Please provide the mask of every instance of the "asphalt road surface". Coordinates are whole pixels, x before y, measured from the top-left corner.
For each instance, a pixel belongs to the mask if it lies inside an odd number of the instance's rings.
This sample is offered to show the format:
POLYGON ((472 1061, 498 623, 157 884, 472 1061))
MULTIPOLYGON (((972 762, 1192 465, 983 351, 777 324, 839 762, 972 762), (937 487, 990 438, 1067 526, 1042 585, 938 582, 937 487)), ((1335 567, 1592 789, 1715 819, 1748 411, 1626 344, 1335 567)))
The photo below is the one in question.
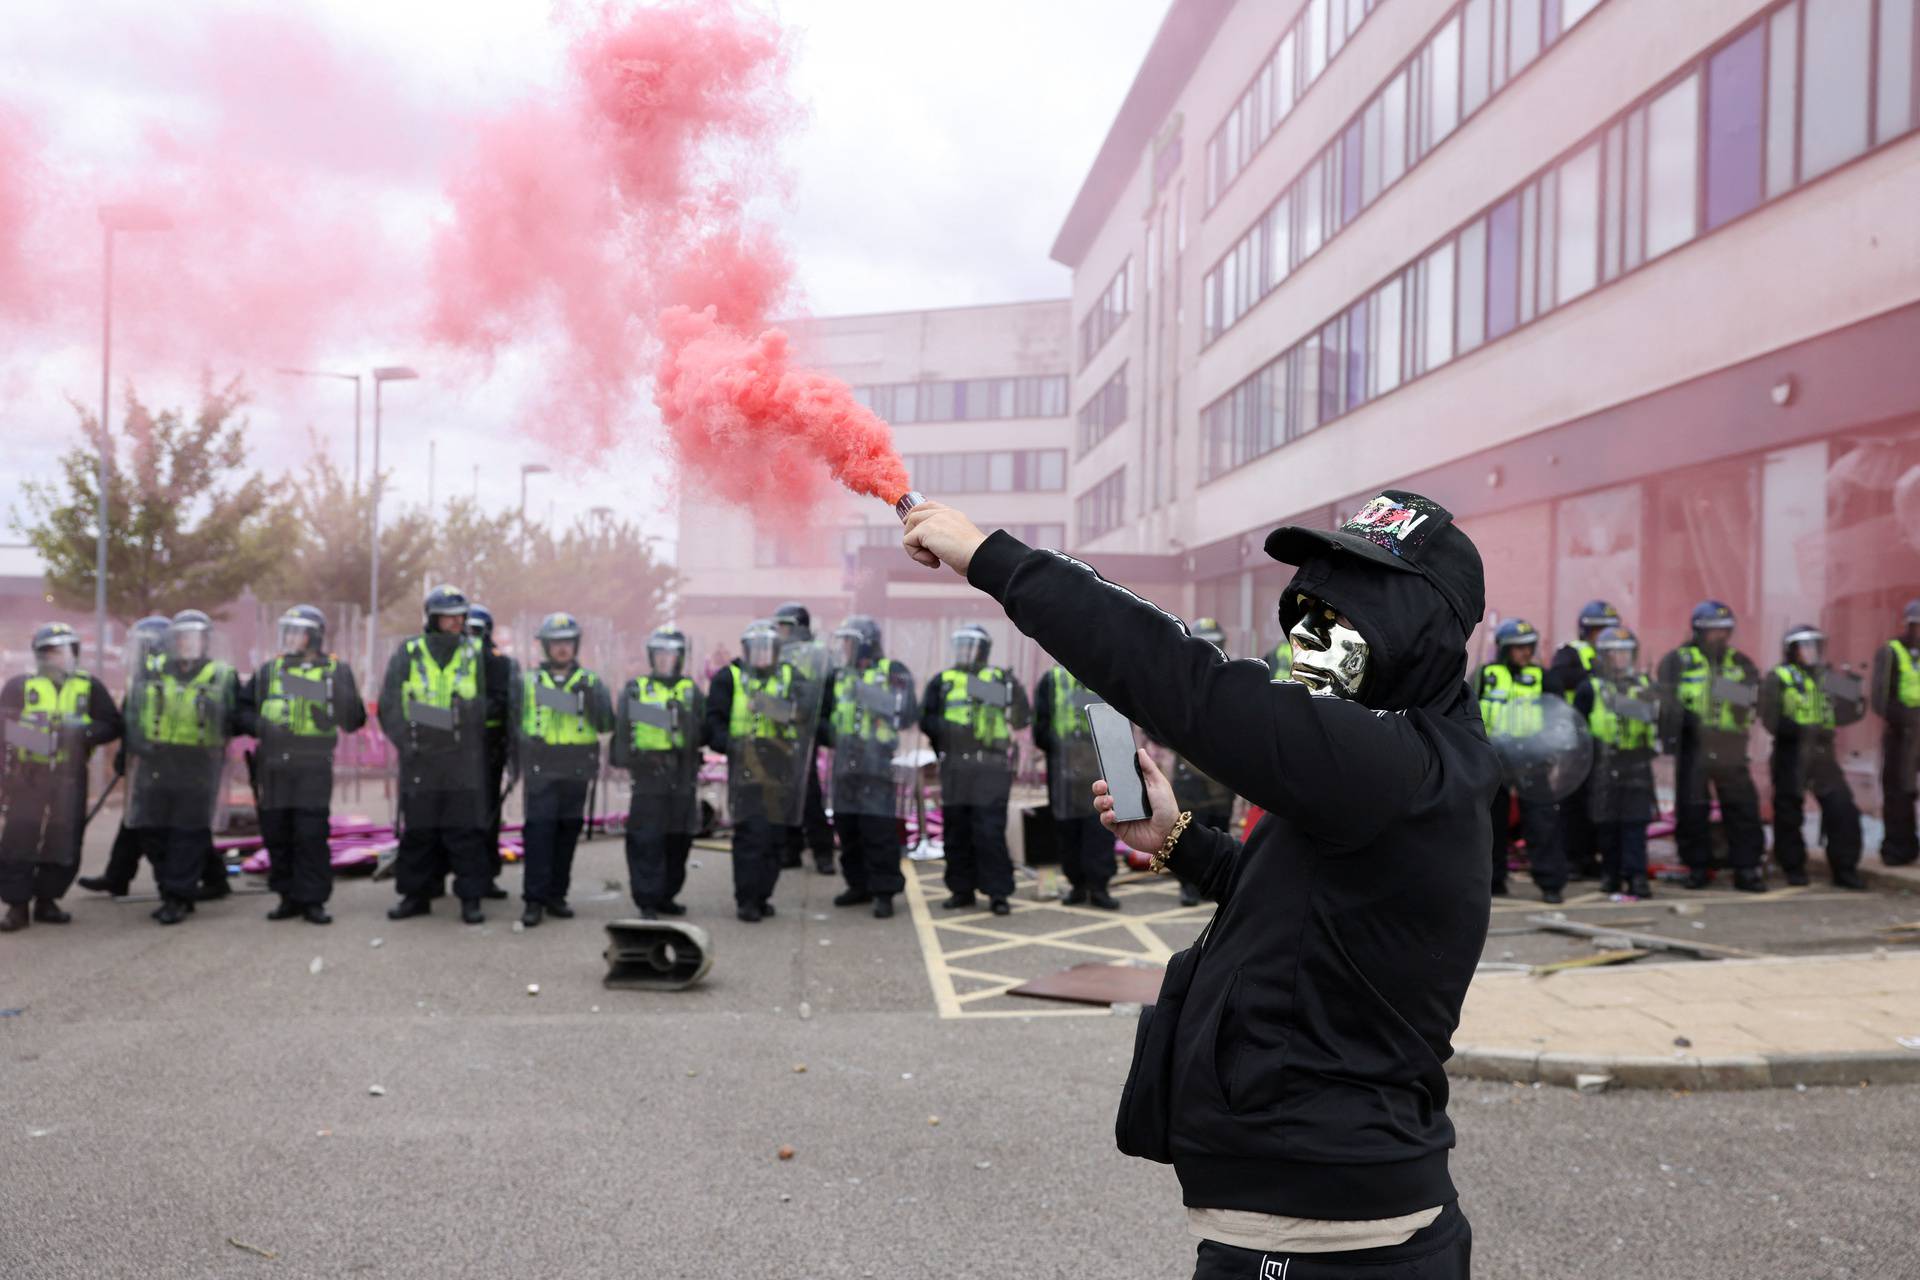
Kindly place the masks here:
MULTIPOLYGON (((726 854, 702 850, 686 901, 715 934, 716 966, 705 985, 678 995, 604 990, 602 922, 628 913, 616 841, 583 847, 573 900, 581 916, 514 933, 517 904, 491 903, 489 924, 466 929, 444 902, 430 919, 389 923, 390 885, 343 881, 330 929, 262 919, 271 898, 236 895, 165 931, 145 919, 149 907, 72 895, 76 924, 1 939, 0 1072, 0 1277, 108 1277, 948 1277, 1137 1280, 1190 1275, 1192 1251, 1171 1172, 1117 1155, 1110 1123, 1133 1032, 1127 1017, 938 1019, 913 922, 830 907, 838 883, 808 870, 783 876, 776 919, 751 927, 731 919, 726 854)), ((1915 1275, 1913 1153, 1920 1148, 1920 1087, 1697 1095, 1605 1095, 1461 1082, 1452 1107, 1461 1141, 1454 1163, 1482 1277, 1890 1277, 1915 1275)))

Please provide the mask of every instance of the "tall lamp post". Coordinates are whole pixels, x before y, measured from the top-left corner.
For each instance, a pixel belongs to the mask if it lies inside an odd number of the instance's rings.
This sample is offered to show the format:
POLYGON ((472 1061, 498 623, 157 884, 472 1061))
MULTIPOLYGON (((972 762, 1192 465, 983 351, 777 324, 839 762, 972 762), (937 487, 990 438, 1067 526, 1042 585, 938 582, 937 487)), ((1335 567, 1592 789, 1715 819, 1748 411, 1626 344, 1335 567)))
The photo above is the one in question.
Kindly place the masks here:
POLYGON ((109 482, 111 467, 110 404, 110 373, 112 318, 113 237, 116 231, 160 231, 172 228, 171 218, 158 210, 137 204, 107 204, 97 210, 103 233, 102 383, 99 434, 95 617, 96 659, 104 669, 106 644, 109 505, 109 482))
POLYGON ((354 384, 354 419, 353 494, 357 496, 360 488, 361 472, 361 398, 362 374, 291 368, 281 368, 276 371, 284 375, 349 380, 354 384))
POLYGON ((409 366, 388 366, 373 369, 371 374, 374 385, 374 416, 371 484, 371 563, 366 668, 369 680, 373 678, 380 579, 380 507, 383 485, 381 469, 381 387, 386 382, 418 379, 419 374, 409 366))
POLYGON ((520 471, 520 502, 519 515, 521 526, 523 555, 526 543, 526 512, 527 479, 529 475, 550 473, 551 469, 548 465, 537 463, 522 464, 520 471))

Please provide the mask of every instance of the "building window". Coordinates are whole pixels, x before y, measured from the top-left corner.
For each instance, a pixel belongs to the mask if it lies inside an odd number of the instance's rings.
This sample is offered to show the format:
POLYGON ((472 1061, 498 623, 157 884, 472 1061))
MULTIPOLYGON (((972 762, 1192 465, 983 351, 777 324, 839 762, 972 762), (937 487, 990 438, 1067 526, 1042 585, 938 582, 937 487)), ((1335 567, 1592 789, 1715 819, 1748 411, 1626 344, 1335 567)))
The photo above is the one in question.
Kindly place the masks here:
POLYGON ((1801 179, 1814 178, 1865 151, 1868 139, 1869 41, 1873 0, 1805 0, 1802 134, 1801 179))
POLYGON ((1118 329, 1130 312, 1130 275, 1131 261, 1130 256, 1121 266, 1080 324, 1080 368, 1084 368, 1118 329))
POLYGON ((1078 415, 1078 454, 1083 455, 1118 428, 1127 416, 1127 367, 1124 363, 1109 379, 1081 408, 1078 415))
MULTIPOLYGON (((1855 40, 1847 0, 1789 0, 1758 17, 1650 98, 1627 109, 1567 154, 1201 410, 1203 482, 1218 476, 1568 303, 1757 206, 1757 190, 1770 201, 1840 162, 1841 148, 1870 133, 1881 144, 1913 132, 1920 117, 1913 71, 1920 54, 1920 0, 1857 0, 1858 10, 1874 16, 1873 40, 1855 40), (1854 125, 1853 107, 1802 102, 1801 86, 1812 85, 1816 61, 1829 79, 1843 62, 1855 68, 1860 101, 1874 107, 1854 125), (1827 142, 1808 142, 1809 116, 1827 112, 1827 142), (1817 52, 1810 31, 1815 18, 1833 19, 1843 30, 1822 32, 1817 52)), ((1562 4, 1559 29, 1549 0, 1541 38, 1550 40, 1597 5, 1562 4)), ((1510 0, 1493 0, 1496 52, 1502 12, 1511 13, 1510 0)))
POLYGON ((1065 487, 1066 450, 1022 450, 936 453, 909 455, 904 458, 917 490, 937 494, 1061 491, 1065 487))
MULTIPOLYGON (((1002 526, 1011 535, 1030 547, 1059 549, 1065 546, 1065 525, 1056 523, 1038 523, 1034 524, 1007 524, 1002 526)), ((891 545, 897 546, 900 540, 899 534, 896 529, 891 536, 891 545)))
POLYGON ((853 389, 855 398, 894 425, 959 421, 985 421, 1066 415, 1068 377, 1063 374, 860 386, 853 389))
POLYGON ((1120 527, 1124 521, 1125 470, 1122 466, 1076 498, 1077 541, 1084 544, 1120 527))
MULTIPOLYGON (((1374 202, 1523 69, 1603 1, 1588 0, 1465 0, 1347 123, 1203 278, 1202 343, 1209 343, 1233 325, 1374 202)), ((1221 170, 1226 180, 1239 170, 1221 170)), ((1551 293, 1550 275, 1541 288, 1551 293)))

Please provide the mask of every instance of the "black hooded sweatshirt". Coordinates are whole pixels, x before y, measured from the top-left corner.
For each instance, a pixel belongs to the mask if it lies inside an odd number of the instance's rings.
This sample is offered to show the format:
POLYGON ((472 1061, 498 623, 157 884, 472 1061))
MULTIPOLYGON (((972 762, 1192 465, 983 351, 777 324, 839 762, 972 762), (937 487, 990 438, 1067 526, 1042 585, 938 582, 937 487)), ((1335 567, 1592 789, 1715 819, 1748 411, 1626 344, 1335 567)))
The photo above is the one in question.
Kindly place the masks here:
POLYGON ((1227 659, 1213 644, 1190 636, 1181 622, 1073 559, 995 532, 973 555, 968 580, 996 598, 1016 625, 1149 734, 1267 812, 1244 846, 1223 832, 1189 827, 1171 859, 1177 872, 1220 904, 1181 1014, 1174 1061, 1173 1161, 1187 1205, 1346 1221, 1401 1216, 1456 1199, 1446 1163, 1454 1141, 1444 1064, 1489 923, 1489 807, 1499 773, 1465 675, 1465 628, 1424 576, 1380 569, 1343 553, 1306 561, 1283 599, 1282 623, 1296 620, 1295 592, 1314 594, 1347 615, 1371 647, 1360 702, 1311 695, 1301 683, 1272 681, 1263 662, 1227 659))

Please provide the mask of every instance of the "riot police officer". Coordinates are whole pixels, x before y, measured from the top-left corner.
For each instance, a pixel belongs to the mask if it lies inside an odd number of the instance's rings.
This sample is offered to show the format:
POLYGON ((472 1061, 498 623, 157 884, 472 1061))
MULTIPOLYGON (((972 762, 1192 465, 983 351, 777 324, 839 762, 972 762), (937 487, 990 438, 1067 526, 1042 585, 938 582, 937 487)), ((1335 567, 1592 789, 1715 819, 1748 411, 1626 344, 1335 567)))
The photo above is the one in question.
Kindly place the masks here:
POLYGON ((262 665, 241 693, 238 720, 241 732, 252 734, 260 744, 249 758, 263 841, 270 857, 269 887, 281 900, 266 916, 275 921, 300 917, 317 926, 332 923, 326 908, 333 881, 329 844, 334 752, 340 734, 359 731, 368 718, 349 665, 325 650, 326 620, 319 608, 304 604, 291 607, 278 621, 279 654, 262 665))
POLYGON ((1884 832, 1880 858, 1886 866, 1911 865, 1920 859, 1920 837, 1916 821, 1916 775, 1920 773, 1920 598, 1906 604, 1902 617, 1903 631, 1877 650, 1869 682, 1869 700, 1874 712, 1883 718, 1881 782, 1884 832))
MULTIPOLYGON (((1191 813, 1193 823, 1230 833, 1235 795, 1228 789, 1175 752, 1169 778, 1179 810, 1191 813)), ((1225 632, 1213 617, 1199 617, 1189 627, 1189 634, 1213 644, 1224 652, 1225 632)), ((1291 676, 1291 644, 1284 639, 1269 658, 1268 665, 1274 679, 1284 680, 1291 676)), ((1200 886, 1187 878, 1179 877, 1179 899, 1182 906, 1198 906, 1202 899, 1200 886)))
POLYGON ((1107 910, 1119 910, 1120 904, 1107 889, 1115 870, 1114 839, 1095 815, 1091 786, 1101 775, 1085 708, 1100 699, 1061 665, 1044 672, 1035 690, 1034 744, 1046 754, 1050 809, 1062 870, 1069 883, 1067 905, 1090 905, 1107 910))
POLYGON ((1647 857, 1647 826, 1654 816, 1656 796, 1652 763, 1658 752, 1659 697, 1649 676, 1640 669, 1638 638, 1624 625, 1602 628, 1589 642, 1593 650, 1591 665, 1582 668, 1587 674, 1572 691, 1575 708, 1587 719, 1595 756, 1584 791, 1601 863, 1601 892, 1609 894, 1624 892, 1635 898, 1651 898, 1647 857))
MULTIPOLYGON (((226 746, 236 728, 238 681, 233 667, 210 657, 211 619, 201 610, 187 609, 172 616, 166 641, 166 655, 140 685, 137 710, 129 715, 129 750, 138 760, 127 823, 142 832, 143 849, 155 869, 163 904, 152 914, 163 925, 177 924, 193 911, 195 898, 208 896, 213 868, 212 819, 224 770, 226 746)), ((218 892, 225 891, 223 867, 218 892)))
POLYGON ((1262 660, 1268 668, 1272 680, 1277 682, 1287 680, 1291 674, 1293 663, 1293 653, 1290 638, 1283 635, 1273 648, 1262 660))
POLYGON ((589 790, 598 778, 601 763, 599 737, 613 728, 613 713, 605 683, 577 662, 582 631, 577 618, 563 611, 545 615, 536 634, 545 661, 523 675, 512 716, 525 791, 524 835, 523 926, 536 927, 546 913, 565 920, 575 914, 567 900, 575 851, 584 823, 589 790))
MULTIPOLYGON (((1546 690, 1549 695, 1560 696, 1573 704, 1593 677, 1597 653, 1596 640, 1602 630, 1623 625, 1617 608, 1603 599, 1593 599, 1583 605, 1577 619, 1577 639, 1558 648, 1546 672, 1546 690)), ((1560 803, 1562 845, 1571 879, 1588 879, 1598 873, 1596 834, 1594 829, 1593 804, 1586 782, 1560 803)))
MULTIPOLYGON (((816 749, 807 766, 805 809, 800 824, 790 829, 789 841, 782 860, 783 867, 796 868, 802 866, 802 850, 811 850, 817 873, 831 875, 835 870, 835 831, 826 814, 816 749)), ((810 609, 798 601, 786 601, 776 608, 772 620, 780 639, 780 657, 809 679, 809 687, 824 692, 829 664, 828 656, 812 633, 810 609)))
POLYGON ((1811 791, 1820 806, 1825 847, 1833 885, 1851 890, 1867 887, 1858 872, 1862 843, 1861 815, 1835 753, 1835 729, 1858 721, 1865 714, 1862 681, 1850 672, 1830 670, 1825 660, 1826 635, 1809 623, 1792 627, 1783 638, 1782 659, 1761 684, 1758 717, 1774 738, 1770 761, 1774 822, 1774 854, 1790 885, 1807 885, 1807 853, 1802 822, 1804 793, 1811 791))
POLYGON ((917 724, 914 678, 906 666, 884 655, 880 625, 870 617, 854 614, 834 632, 836 666, 821 714, 821 738, 832 747, 832 818, 841 848, 841 870, 848 889, 834 899, 836 905, 847 906, 870 901, 876 919, 894 915, 893 898, 904 890, 894 760, 901 749, 902 730, 917 724))
MULTIPOLYGON (((485 792, 488 820, 485 843, 490 881, 482 896, 491 900, 504 900, 510 895, 497 883, 504 864, 501 849, 501 834, 505 798, 514 783, 508 772, 518 766, 512 747, 513 733, 504 711, 497 715, 490 712, 485 727, 486 751, 485 792)), ((497 646, 494 635, 494 615, 488 607, 474 602, 467 615, 467 630, 481 645, 487 685, 493 689, 514 689, 520 684, 518 661, 497 646)))
POLYGON ((0 901, 5 907, 0 933, 27 929, 30 923, 67 924, 72 916, 58 905, 77 873, 86 814, 88 759, 93 749, 121 736, 122 716, 104 686, 79 667, 80 640, 73 628, 61 622, 39 626, 31 639, 35 671, 9 679, 0 692, 0 724, 5 727, 0 749, 0 799, 4 799, 5 821, 0 830, 0 901))
MULTIPOLYGON (((150 615, 140 619, 129 628, 126 655, 126 688, 123 694, 123 704, 130 712, 137 708, 134 692, 157 662, 164 660, 164 641, 171 622, 165 615, 150 615)), ((125 821, 131 808, 123 807, 121 821, 110 849, 106 871, 100 876, 80 876, 77 882, 83 889, 118 896, 126 895, 139 868, 142 851, 139 834, 125 821)), ((124 738, 114 757, 115 773, 124 777, 130 764, 124 738)))
POLYGON ((458 587, 441 584, 428 593, 423 605, 424 633, 401 642, 389 660, 379 701, 379 726, 399 752, 401 832, 395 871, 400 900, 387 914, 396 920, 427 914, 449 868, 466 924, 484 923, 480 902, 490 883, 486 853, 486 725, 489 718, 506 716, 511 690, 498 688, 490 681, 479 641, 466 632, 469 600, 458 587))
POLYGON ((1713 796, 1718 798, 1736 890, 1764 893, 1766 886, 1761 864, 1764 846, 1757 795, 1748 760, 1748 734, 1758 699, 1759 672, 1752 660, 1731 645, 1735 619, 1732 609, 1721 601, 1705 600, 1691 611, 1691 639, 1662 658, 1656 679, 1662 693, 1662 748, 1675 755, 1676 843, 1688 871, 1686 888, 1704 889, 1712 882, 1710 814, 1713 796))
POLYGON ((625 834, 625 851, 632 898, 643 919, 684 915, 687 909, 676 900, 684 884, 690 847, 702 824, 698 791, 701 750, 705 736, 705 698, 695 681, 685 673, 689 644, 683 631, 663 626, 652 633, 647 642, 648 672, 629 681, 621 693, 610 751, 612 764, 627 769, 632 784, 625 834))
POLYGON ((921 728, 939 759, 947 898, 941 906, 957 910, 975 906, 977 892, 985 892, 994 915, 1008 915, 1015 881, 1007 843, 1008 802, 1016 761, 1013 733, 1030 724, 1031 711, 1027 693, 1014 673, 990 664, 992 637, 982 625, 969 623, 951 633, 951 665, 929 681, 922 699, 921 728))
POLYGON ((1492 803, 1492 891, 1497 897, 1507 892, 1506 877, 1511 849, 1511 809, 1517 799, 1531 877, 1546 903, 1561 903, 1568 876, 1560 838, 1558 809, 1535 770, 1524 741, 1544 732, 1544 715, 1541 704, 1545 691, 1545 673, 1535 661, 1540 634, 1522 619, 1509 618, 1495 629, 1496 660, 1481 667, 1477 680, 1481 715, 1489 739, 1501 754, 1506 773, 1492 803))

